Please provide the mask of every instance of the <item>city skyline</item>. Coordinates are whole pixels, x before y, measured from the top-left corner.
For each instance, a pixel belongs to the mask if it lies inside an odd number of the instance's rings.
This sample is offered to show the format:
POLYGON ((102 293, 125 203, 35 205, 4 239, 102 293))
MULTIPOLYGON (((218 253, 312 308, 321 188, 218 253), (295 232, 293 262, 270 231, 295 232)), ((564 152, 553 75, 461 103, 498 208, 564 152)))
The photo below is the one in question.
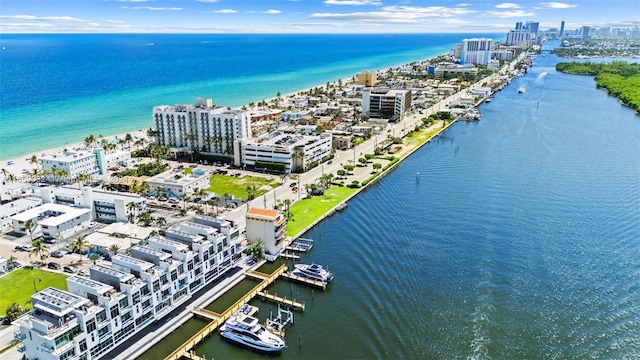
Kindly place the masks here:
POLYGON ((563 2, 535 1, 493 2, 475 2, 440 0, 433 1, 389 0, 277 0, 268 2, 253 0, 94 0, 86 1, 49 0, 5 0, 0 18, 0 30, 4 33, 377 33, 504 33, 514 28, 515 22, 539 21, 541 30, 559 27, 564 19, 566 30, 577 29, 582 26, 603 27, 634 27, 640 25, 638 19, 624 19, 625 14, 640 14, 640 3, 628 0, 617 0, 606 2, 587 0, 574 0, 563 2))

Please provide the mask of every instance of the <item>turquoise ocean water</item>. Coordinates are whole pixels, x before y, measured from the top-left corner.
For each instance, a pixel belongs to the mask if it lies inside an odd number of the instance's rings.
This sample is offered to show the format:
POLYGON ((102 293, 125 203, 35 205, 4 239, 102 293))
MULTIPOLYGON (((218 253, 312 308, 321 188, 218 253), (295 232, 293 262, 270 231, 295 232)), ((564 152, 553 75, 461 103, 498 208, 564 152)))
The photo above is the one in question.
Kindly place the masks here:
POLYGON ((340 35, 162 35, 157 34, 95 35, 19 35, 3 34, 0 38, 0 140, 0 159, 6 159, 50 148, 82 141, 89 134, 106 136, 151 127, 151 107, 161 104, 193 103, 195 97, 211 97, 217 105, 235 107, 269 98, 343 78, 351 77, 364 70, 377 70, 431 57, 448 51, 464 38, 484 34, 340 35))

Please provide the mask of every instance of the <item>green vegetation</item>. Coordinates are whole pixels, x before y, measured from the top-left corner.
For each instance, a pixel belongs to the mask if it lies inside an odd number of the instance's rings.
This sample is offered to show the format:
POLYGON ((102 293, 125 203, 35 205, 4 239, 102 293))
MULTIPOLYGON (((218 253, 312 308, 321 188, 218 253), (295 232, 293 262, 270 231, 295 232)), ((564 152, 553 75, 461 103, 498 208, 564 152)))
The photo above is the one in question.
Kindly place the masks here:
POLYGON ((268 182, 266 178, 260 177, 255 177, 247 175, 240 177, 218 174, 210 175, 210 187, 206 191, 213 192, 218 196, 222 196, 224 194, 232 195, 236 198, 246 200, 250 197, 255 198, 280 185, 277 181, 273 179, 268 182))
POLYGON ((0 316, 4 316, 9 305, 16 303, 24 308, 29 303, 31 295, 35 294, 35 289, 42 290, 48 287, 53 287, 64 290, 67 290, 66 280, 67 276, 63 274, 42 270, 35 268, 23 267, 0 277, 0 292, 2 295, 0 298, 0 316))
POLYGON ((629 63, 621 61, 614 61, 609 64, 601 63, 592 63, 588 62, 584 63, 573 62, 569 63, 557 63, 556 70, 567 73, 578 74, 595 75, 595 78, 597 86, 605 89, 613 96, 617 97, 622 103, 640 113, 640 64, 636 63, 629 63))
POLYGON ((325 191, 324 195, 320 196, 315 196, 304 199, 290 206, 289 210, 293 215, 293 221, 289 221, 287 231, 287 236, 295 236, 315 221, 320 218, 331 209, 357 191, 357 188, 339 187, 335 186, 330 188, 325 191))

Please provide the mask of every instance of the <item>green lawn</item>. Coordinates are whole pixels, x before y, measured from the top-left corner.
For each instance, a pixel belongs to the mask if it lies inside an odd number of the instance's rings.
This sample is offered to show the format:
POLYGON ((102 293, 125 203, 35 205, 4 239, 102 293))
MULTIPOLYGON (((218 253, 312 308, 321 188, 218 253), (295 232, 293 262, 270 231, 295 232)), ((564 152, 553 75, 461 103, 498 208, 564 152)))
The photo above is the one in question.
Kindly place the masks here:
POLYGON ((316 196, 302 200, 290 206, 290 212, 293 218, 288 222, 287 233, 288 237, 296 235, 309 225, 322 216, 342 201, 352 195, 358 189, 345 187, 333 186, 327 190, 323 196, 316 196))
POLYGON ((7 308, 10 304, 15 302, 24 307, 30 299, 31 295, 35 294, 34 283, 39 291, 51 286, 63 290, 67 290, 67 286, 66 281, 67 275, 34 268, 29 268, 23 267, 0 277, 0 292, 3 296, 0 296, 0 316, 4 316, 7 308))
POLYGON ((211 186, 206 190, 213 192, 218 196, 223 196, 225 193, 233 195, 235 198, 239 198, 246 201, 248 196, 247 187, 255 188, 254 197, 257 197, 280 185, 275 176, 271 181, 267 181, 265 177, 255 177, 247 175, 240 177, 228 176, 230 175, 213 174, 210 178, 210 182, 211 186))

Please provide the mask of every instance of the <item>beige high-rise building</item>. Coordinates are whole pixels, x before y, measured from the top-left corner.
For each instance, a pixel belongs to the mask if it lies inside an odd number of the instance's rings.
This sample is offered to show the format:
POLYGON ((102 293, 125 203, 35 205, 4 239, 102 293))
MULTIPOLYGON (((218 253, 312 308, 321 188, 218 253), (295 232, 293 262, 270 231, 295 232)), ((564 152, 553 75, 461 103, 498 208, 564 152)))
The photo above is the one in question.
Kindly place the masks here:
POLYGON ((377 75, 376 73, 372 73, 367 70, 366 72, 360 73, 357 74, 357 84, 360 85, 369 86, 373 86, 377 84, 377 75))

